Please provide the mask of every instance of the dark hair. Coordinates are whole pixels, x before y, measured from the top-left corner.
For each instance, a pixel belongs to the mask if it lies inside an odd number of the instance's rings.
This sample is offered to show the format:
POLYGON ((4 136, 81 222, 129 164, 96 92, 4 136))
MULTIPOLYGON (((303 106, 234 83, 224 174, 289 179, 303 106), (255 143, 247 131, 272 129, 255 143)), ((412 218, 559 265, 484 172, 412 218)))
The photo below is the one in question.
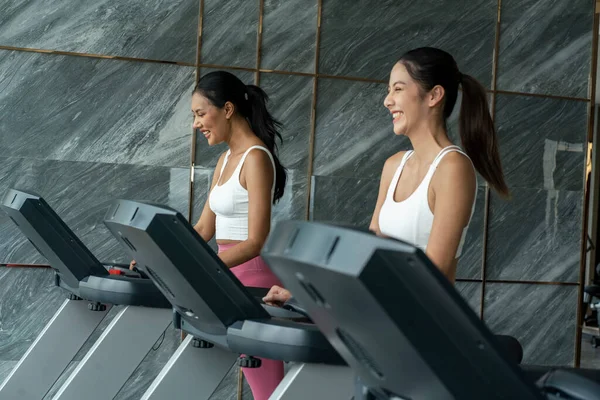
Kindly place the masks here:
POLYGON ((273 157, 275 165, 275 186, 273 202, 276 203, 283 195, 287 177, 286 169, 282 165, 277 155, 277 149, 276 138, 283 141, 279 130, 282 124, 272 116, 267 109, 268 95, 258 86, 245 84, 233 74, 225 71, 214 71, 201 77, 193 91, 200 94, 209 100, 215 106, 221 108, 229 101, 234 105, 236 111, 248 121, 252 130, 265 144, 273 157))
POLYGON ((486 89, 474 78, 459 71, 456 61, 450 54, 440 49, 429 47, 425 47, 412 50, 404 54, 398 62, 404 65, 412 79, 416 81, 426 93, 438 85, 442 86, 445 91, 445 99, 443 107, 443 118, 445 122, 451 115, 457 99, 459 84, 462 84, 463 95, 459 118, 459 129, 461 141, 465 151, 472 161, 475 168, 490 185, 495 190, 504 197, 509 197, 509 190, 504 179, 498 148, 497 136, 492 118, 489 111, 486 89))

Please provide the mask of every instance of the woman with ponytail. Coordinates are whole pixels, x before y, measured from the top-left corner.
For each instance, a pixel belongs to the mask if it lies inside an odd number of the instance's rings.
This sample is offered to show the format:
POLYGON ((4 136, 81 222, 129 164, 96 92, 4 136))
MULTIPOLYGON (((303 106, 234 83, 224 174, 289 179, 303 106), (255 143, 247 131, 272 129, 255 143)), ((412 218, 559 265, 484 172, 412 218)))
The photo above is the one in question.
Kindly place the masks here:
MULTIPOLYGON (((282 140, 278 130, 280 125, 270 114, 266 106, 268 98, 263 90, 253 85, 246 85, 233 74, 223 71, 217 71, 204 75, 198 82, 192 95, 193 128, 205 137, 209 145, 227 144, 228 150, 221 155, 216 166, 208 199, 197 223, 194 228, 206 242, 216 236, 219 257, 245 286, 268 288, 280 283, 259 255, 270 230, 271 206, 283 196, 287 173, 276 155, 276 139, 282 140)), ((267 400, 283 377, 283 362, 263 359, 260 368, 243 370, 255 400, 267 400)))
POLYGON ((381 178, 379 194, 370 228, 378 234, 406 241, 420 247, 449 280, 454 284, 457 264, 474 208, 477 189, 476 170, 500 196, 508 197, 509 191, 504 179, 499 154, 496 134, 490 113, 485 89, 476 79, 460 72, 453 56, 440 49, 425 47, 412 50, 403 55, 391 71, 387 95, 383 104, 391 113, 394 134, 408 136, 414 150, 396 153, 385 162, 381 178), (446 123, 456 104, 459 87, 462 87, 462 102, 459 119, 459 127, 462 149, 449 140, 446 123))
MULTIPOLYGON (((380 181, 379 193, 369 229, 377 234, 405 241, 422 249, 433 263, 454 283, 457 265, 474 208, 477 190, 476 171, 504 198, 510 195, 503 176, 495 129, 489 110, 486 91, 476 79, 460 72, 454 58, 444 50, 428 47, 411 50, 404 54, 392 69, 384 105, 391 113, 394 134, 408 136, 414 150, 400 152, 390 157, 385 163, 380 181), (462 102, 459 120, 460 137, 463 150, 449 140, 446 123, 456 104, 459 87, 462 87, 462 102)), ((263 300, 270 305, 280 305, 291 297, 291 292, 275 285, 263 300)))

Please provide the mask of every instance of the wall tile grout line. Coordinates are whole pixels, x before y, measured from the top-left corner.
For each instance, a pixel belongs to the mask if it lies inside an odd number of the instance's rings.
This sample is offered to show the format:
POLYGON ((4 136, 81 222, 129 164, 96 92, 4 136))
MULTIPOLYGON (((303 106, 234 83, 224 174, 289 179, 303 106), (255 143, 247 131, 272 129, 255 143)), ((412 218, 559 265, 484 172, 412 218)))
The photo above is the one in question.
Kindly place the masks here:
MULTIPOLYGON (((192 133, 191 137, 190 166, 190 177, 188 199, 188 221, 192 223, 193 210, 194 206, 195 174, 196 143, 197 139, 197 132, 191 127, 192 133)), ((202 39, 204 8, 204 0, 199 0, 199 11, 198 16, 197 37, 196 58, 195 77, 194 86, 200 76, 200 70, 199 66, 201 61, 202 39)))
POLYGON ((548 94, 517 92, 504 90, 494 89, 491 91, 497 94, 508 95, 516 95, 530 97, 545 98, 562 100, 566 100, 584 102, 590 102, 590 98, 585 98, 568 96, 564 96, 548 94))
POLYGON ((175 61, 151 59, 125 56, 111 55, 104 55, 100 54, 76 52, 55 50, 40 49, 36 48, 19 47, 0 45, 0 50, 26 52, 47 54, 56 55, 81 57, 99 59, 109 59, 113 60, 137 62, 166 64, 184 66, 192 67, 197 66, 193 63, 181 61, 175 61))
MULTIPOLYGON (((481 276, 482 279, 480 305, 480 320, 484 320, 485 299, 486 287, 487 261, 488 233, 489 233, 489 220, 491 201, 491 191, 488 183, 486 181, 485 188, 484 213, 483 231, 482 233, 481 276)), ((499 53, 499 46, 501 27, 501 18, 502 0, 498 0, 497 5, 497 15, 495 27, 495 37, 492 64, 491 103, 491 108, 490 112, 495 127, 498 127, 495 119, 496 113, 496 92, 498 67, 499 53)))
POLYGON ((316 125, 316 115, 318 83, 318 72, 319 68, 320 46, 321 26, 322 10, 322 0, 318 0, 316 36, 315 57, 315 67, 313 77, 313 94, 311 104, 311 113, 308 155, 307 178, 307 187, 306 191, 307 197, 305 208, 305 219, 310 221, 310 205, 312 201, 312 177, 314 166, 315 145, 316 125))
POLYGON ((595 101, 596 75, 598 48, 598 32, 600 20, 598 14, 594 12, 593 25, 593 32, 591 53, 590 80, 588 84, 588 95, 591 99, 588 105, 588 115, 586 160, 584 166, 584 193, 582 219, 580 252, 579 285, 577 303, 575 345, 574 366, 579 368, 581 360, 581 348, 583 317, 581 313, 583 305, 583 299, 587 261, 587 236, 590 199, 590 195, 592 153, 593 135, 595 115, 595 101))
POLYGON ((255 85, 260 86, 260 78, 261 70, 260 72, 261 60, 262 34, 263 30, 264 8, 264 0, 259 0, 259 16, 257 34, 257 43, 256 58, 255 79, 255 85))

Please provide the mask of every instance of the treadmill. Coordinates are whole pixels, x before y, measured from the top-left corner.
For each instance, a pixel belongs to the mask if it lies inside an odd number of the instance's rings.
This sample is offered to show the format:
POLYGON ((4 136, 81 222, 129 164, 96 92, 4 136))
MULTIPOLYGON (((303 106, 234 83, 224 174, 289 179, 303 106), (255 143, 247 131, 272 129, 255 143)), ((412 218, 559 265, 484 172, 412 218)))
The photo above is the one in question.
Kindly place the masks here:
POLYGON ((177 399, 207 400, 230 369, 235 363, 246 368, 259 368, 262 358, 287 361, 293 364, 281 383, 272 395, 270 399, 305 400, 311 397, 315 399, 348 400, 353 396, 354 374, 318 329, 305 315, 293 311, 293 304, 288 304, 286 309, 261 304, 240 282, 180 213, 168 207, 145 202, 117 200, 106 214, 105 225, 135 260, 139 268, 150 277, 171 303, 176 312, 175 325, 188 335, 144 395, 143 400, 171 399, 174 395, 177 399))
POLYGON ((42 400, 113 306, 118 306, 118 312, 96 342, 59 389, 53 400, 101 400, 112 399, 118 392, 155 343, 173 321, 171 305, 151 280, 125 267, 102 265, 40 195, 34 193, 11 189, 5 195, 0 206, 3 210, 33 245, 49 262, 55 273, 55 284, 65 291, 67 298, 0 386, 0 399, 42 400))
POLYGON ((503 352, 502 346, 449 282, 420 249, 406 243, 347 228, 312 222, 286 221, 275 225, 261 255, 359 378, 354 400, 371 399, 449 400, 454 399, 561 399, 600 400, 600 384, 565 369, 549 369, 536 381, 503 352))

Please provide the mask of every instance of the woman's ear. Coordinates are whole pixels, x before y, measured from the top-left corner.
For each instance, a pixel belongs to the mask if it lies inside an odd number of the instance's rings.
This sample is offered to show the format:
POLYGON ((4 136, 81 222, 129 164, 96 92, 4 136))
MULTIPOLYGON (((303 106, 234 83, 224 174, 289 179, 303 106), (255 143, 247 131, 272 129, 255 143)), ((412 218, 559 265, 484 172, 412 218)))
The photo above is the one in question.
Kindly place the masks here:
POLYGON ((227 101, 224 106, 225 114, 226 118, 229 119, 232 117, 235 109, 235 107, 232 102, 227 101))
POLYGON ((436 85, 429 93, 429 107, 433 107, 442 102, 443 98, 444 98, 445 92, 444 88, 440 85, 436 85))

